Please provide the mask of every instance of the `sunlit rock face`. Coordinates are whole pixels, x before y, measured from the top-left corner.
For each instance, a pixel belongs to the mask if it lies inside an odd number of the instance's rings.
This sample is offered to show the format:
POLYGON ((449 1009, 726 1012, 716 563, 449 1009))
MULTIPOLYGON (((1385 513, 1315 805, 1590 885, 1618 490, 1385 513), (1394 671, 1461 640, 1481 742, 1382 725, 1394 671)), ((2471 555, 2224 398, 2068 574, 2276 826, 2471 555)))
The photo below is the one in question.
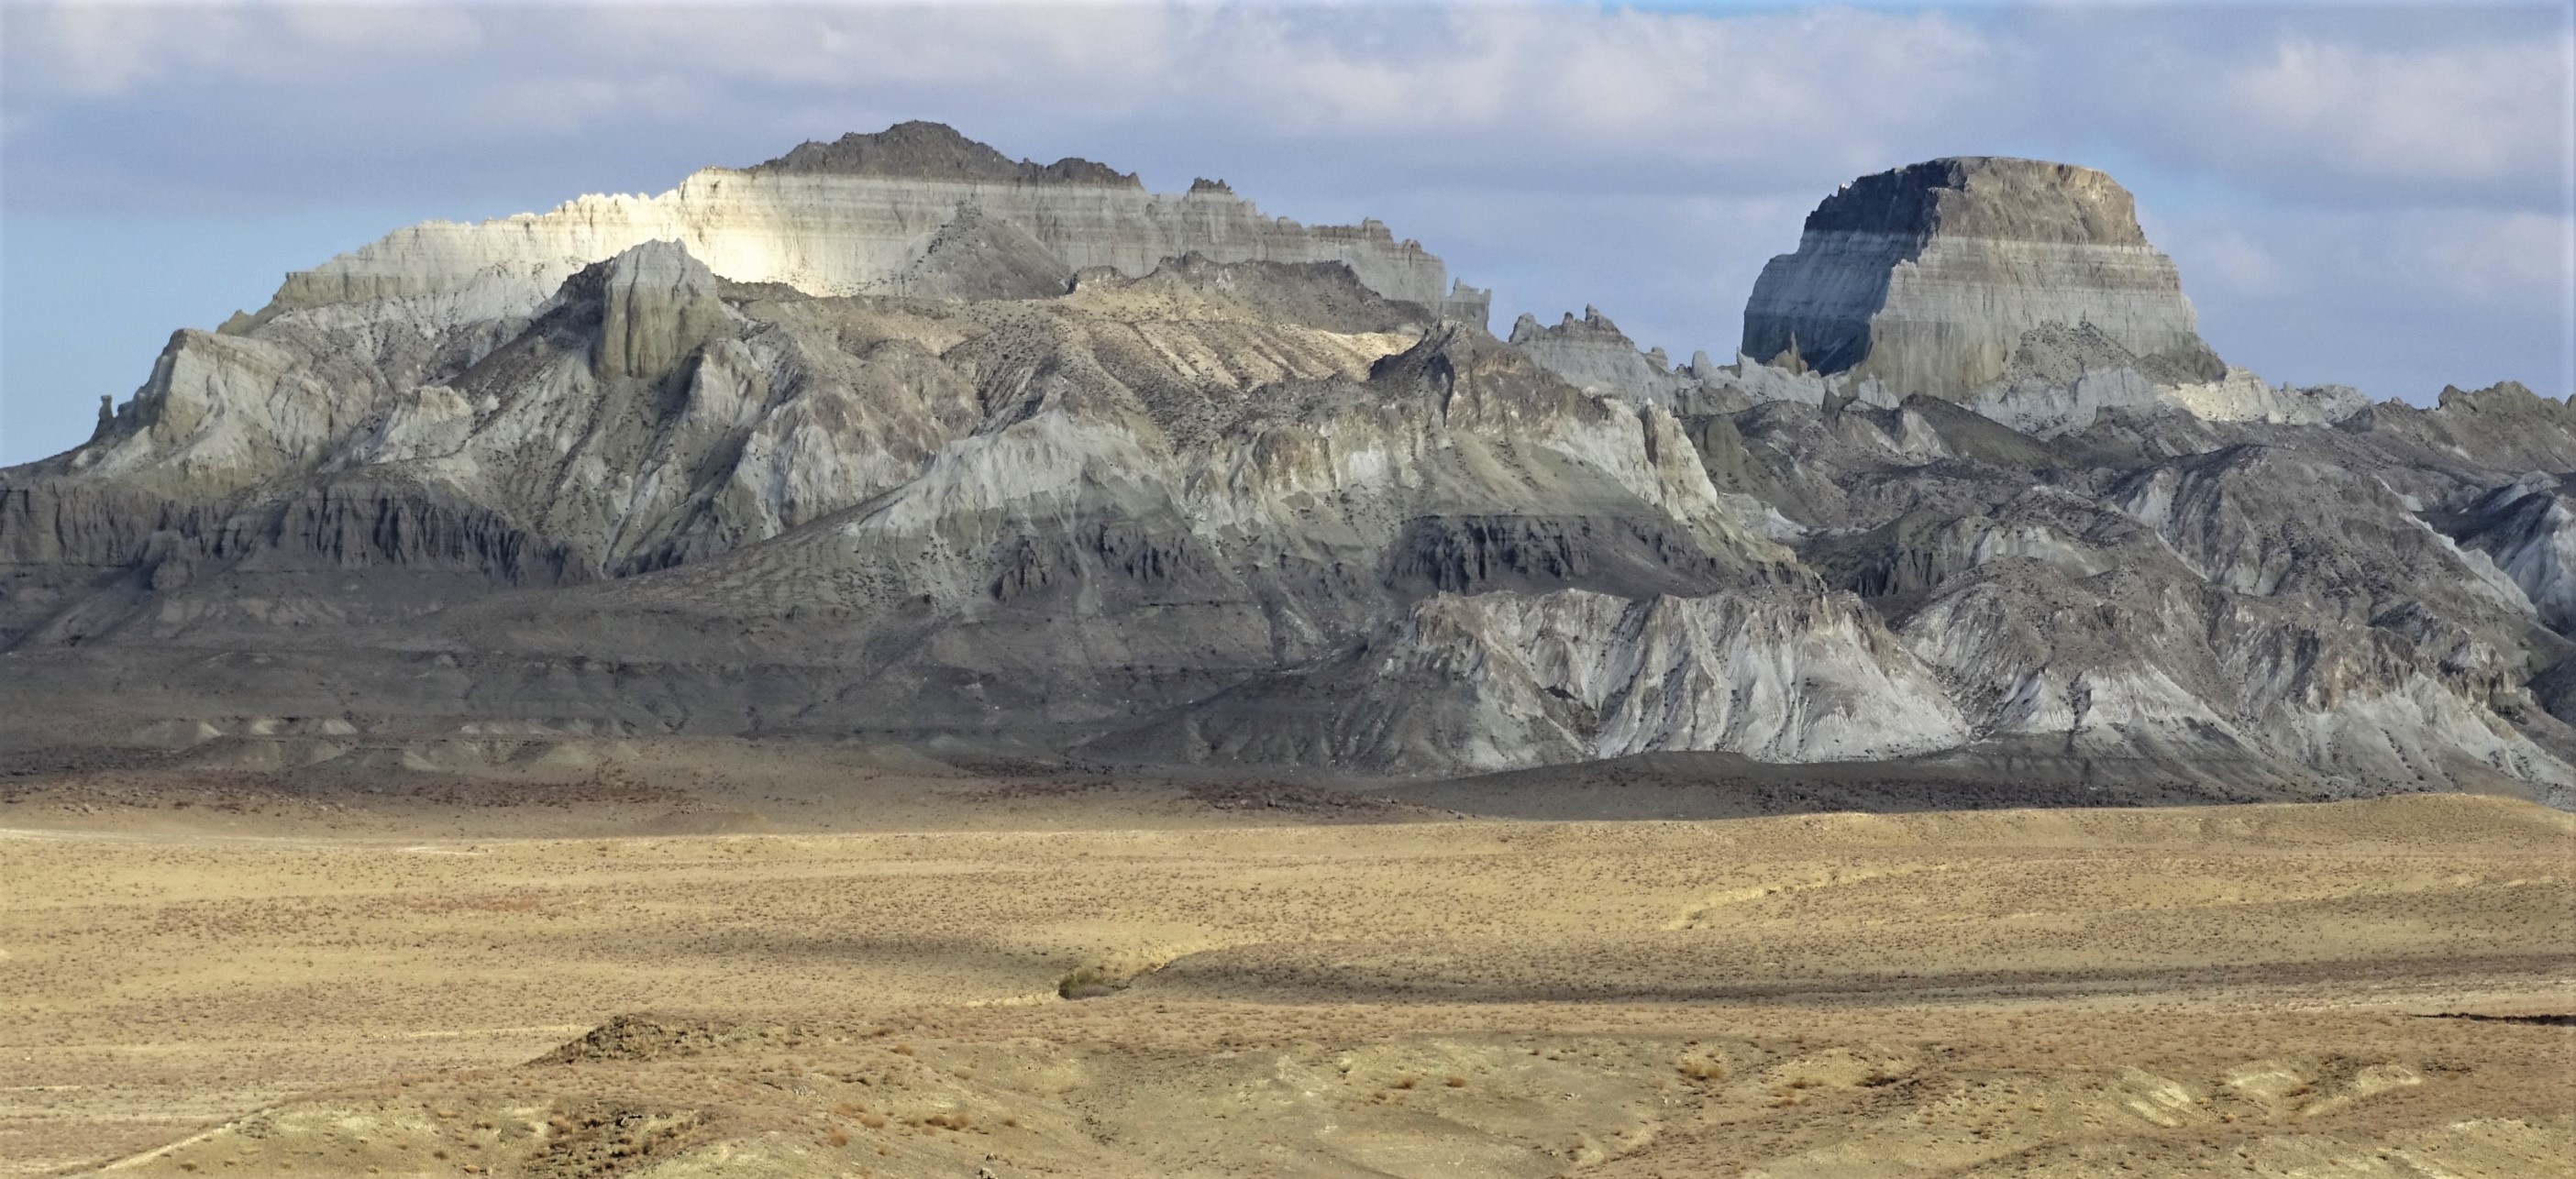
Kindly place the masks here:
POLYGON ((1541 325, 1533 315, 1523 314, 1510 331, 1509 341, 1537 363, 1589 392, 1616 392, 1644 403, 1669 406, 1684 404, 1700 383, 1690 368, 1677 373, 1661 350, 1643 351, 1597 308, 1587 306, 1580 320, 1568 312, 1558 325, 1541 325))
POLYGON ((1642 351, 1596 310, 1548 327, 1525 315, 1512 332, 1513 344, 1578 386, 1693 412, 1730 411, 1765 402, 1850 403, 1889 410, 1917 395, 1953 401, 2018 430, 2048 437, 2086 429, 2102 416, 2181 412, 2205 421, 2314 425, 2342 421, 2368 405, 2349 387, 2272 385, 2250 371, 2225 365, 2202 343, 2172 262, 2145 241, 2129 192, 2100 172, 2062 164, 1983 157, 1939 160, 1860 178, 1827 199, 1809 216, 1799 251, 1772 259, 1748 300, 1736 363, 1719 368, 1700 355, 1677 369, 1659 349, 1642 351))
POLYGON ((1797 303, 1796 347, 1675 364, 1594 310, 1487 334, 1485 296, 1381 229, 1312 229, 1262 218, 1218 181, 1160 197, 1103 164, 1017 162, 929 123, 804 146, 756 169, 704 171, 662 198, 587 198, 545 215, 409 229, 292 278, 272 306, 211 331, 180 331, 87 444, 0 474, 0 754, 75 737, 109 747, 310 717, 397 740, 524 729, 882 739, 1025 755, 1303 765, 1362 775, 1456 774, 1596 759, 1714 752, 1781 764, 1942 760, 1945 773, 2098 801, 2199 801, 2471 786, 2576 801, 2576 408, 2507 383, 2417 408, 2217 368, 2119 188, 2093 172, 2017 161, 1947 161, 1861 181, 1810 219, 1808 248, 1776 264, 1748 319, 1797 303))
MULTIPOLYGON (((1312 227, 1267 215, 1220 183, 1204 182, 1181 194, 1149 194, 1135 176, 1076 158, 1050 165, 1016 162, 941 125, 909 122, 880 133, 805 145, 776 160, 746 169, 705 168, 659 196, 584 196, 550 211, 469 224, 428 221, 288 277, 267 312, 501 287, 476 310, 525 313, 581 268, 651 239, 677 241, 718 275, 739 282, 779 282, 809 295, 862 294, 1011 297, 1058 293, 1077 270, 1101 266, 1139 277, 1167 258, 1197 253, 1217 261, 1342 262, 1380 295, 1438 310, 1456 296, 1442 262, 1413 241, 1396 241, 1382 223, 1312 227), (964 234, 1008 242, 1010 281, 995 290, 958 283, 940 248, 964 234)), ((960 251, 984 264, 991 250, 960 251)))
POLYGON ((601 334, 593 356, 595 370, 603 377, 652 377, 670 370, 692 351, 729 327, 714 274, 676 242, 652 241, 626 250, 602 266, 597 277, 602 307, 601 334))
POLYGON ((2196 318, 2170 259, 2149 244, 2138 224, 2132 194, 2102 172, 2077 166, 1997 157, 1939 159, 1861 178, 1844 186, 1808 216, 1798 251, 1772 259, 1758 280, 1744 315, 1742 352, 1767 363, 1790 358, 1815 371, 1879 377, 1899 396, 1920 393, 1955 400, 2002 375, 2026 332, 2044 324, 2091 325, 2127 351, 2163 370, 2169 383, 2218 381, 2225 369, 2196 332, 2196 318))

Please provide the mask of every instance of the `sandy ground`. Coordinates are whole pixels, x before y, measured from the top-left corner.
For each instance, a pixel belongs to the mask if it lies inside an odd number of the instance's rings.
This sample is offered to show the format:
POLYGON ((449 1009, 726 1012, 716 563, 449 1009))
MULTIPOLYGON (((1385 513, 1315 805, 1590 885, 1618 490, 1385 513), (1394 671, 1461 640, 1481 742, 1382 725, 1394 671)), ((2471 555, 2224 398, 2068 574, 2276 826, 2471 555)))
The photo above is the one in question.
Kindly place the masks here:
POLYGON ((0 1174, 605 1175, 2171 1175, 2528 1176, 2570 1173, 2576 1114, 2576 818, 2509 800, 2452 796, 2260 807, 1790 817, 1618 823, 1471 821, 1275 785, 1192 791, 1100 781, 959 781, 889 763, 875 803, 837 812, 790 789, 674 799, 637 786, 517 807, 399 792, 359 803, 245 788, 181 809, 141 786, 77 800, 19 789, 0 818, 0 1174), (862 812, 889 830, 831 829, 862 812))

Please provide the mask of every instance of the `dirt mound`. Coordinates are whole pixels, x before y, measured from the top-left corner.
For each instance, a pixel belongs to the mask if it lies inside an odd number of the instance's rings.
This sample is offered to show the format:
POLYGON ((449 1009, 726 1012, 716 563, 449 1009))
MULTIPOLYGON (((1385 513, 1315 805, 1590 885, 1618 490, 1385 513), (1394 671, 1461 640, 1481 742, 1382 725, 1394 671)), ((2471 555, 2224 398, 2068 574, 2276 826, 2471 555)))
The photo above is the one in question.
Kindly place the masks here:
POLYGON ((798 1047, 832 1034, 831 1030, 805 1023, 749 1023, 727 1020, 637 1013, 619 1015, 531 1063, 576 1063, 614 1061, 648 1061, 671 1057, 688 1057, 721 1050, 798 1047))
POLYGON ((553 1117, 547 1126, 552 1132, 518 1172, 529 1179, 602 1179, 639 1170, 661 1159, 668 1159, 709 1138, 712 1128, 710 1116, 701 1110, 652 1108, 608 1103, 594 1103, 553 1117))

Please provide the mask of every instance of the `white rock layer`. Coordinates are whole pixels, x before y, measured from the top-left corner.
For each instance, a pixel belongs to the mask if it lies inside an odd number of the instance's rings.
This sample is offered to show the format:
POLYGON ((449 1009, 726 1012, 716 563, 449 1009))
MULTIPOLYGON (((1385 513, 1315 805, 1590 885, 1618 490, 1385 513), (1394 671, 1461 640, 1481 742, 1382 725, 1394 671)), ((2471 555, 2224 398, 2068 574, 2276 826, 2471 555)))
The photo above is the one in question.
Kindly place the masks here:
POLYGON ((2025 332, 2044 323, 2091 324, 2137 356, 2162 359, 2203 380, 2220 376, 2216 359, 2196 333, 2196 319, 2170 259, 2145 241, 2129 192, 2097 170, 2035 161, 1977 157, 1936 160, 1862 178, 1826 199, 1809 217, 1797 252, 1773 258, 1758 279, 1745 311, 1742 352, 1770 363, 1792 356, 1814 370, 1877 376, 1900 396, 1918 393, 1956 399, 2001 375, 2025 332))

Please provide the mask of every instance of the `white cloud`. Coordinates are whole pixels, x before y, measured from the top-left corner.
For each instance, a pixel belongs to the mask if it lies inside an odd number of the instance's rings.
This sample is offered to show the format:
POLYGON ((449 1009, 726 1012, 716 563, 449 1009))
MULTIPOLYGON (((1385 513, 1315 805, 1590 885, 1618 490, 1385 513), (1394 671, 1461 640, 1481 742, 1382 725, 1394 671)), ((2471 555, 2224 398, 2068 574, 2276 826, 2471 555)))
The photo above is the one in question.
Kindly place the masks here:
POLYGON ((2152 238, 2166 249, 2190 260, 2191 272, 2186 280, 2187 289, 2202 292, 2218 289, 2249 296, 2275 296, 2287 289, 2290 273, 2274 245, 2236 226, 2221 226, 2197 234, 2175 235, 2154 229, 2152 238))
POLYGON ((2475 208, 2416 210, 2278 210, 2214 209, 2158 227, 2157 240, 2181 264, 2187 289, 2226 291, 2244 296, 2331 299, 2337 290, 2421 299, 2430 296, 2446 304, 2492 312, 2555 305, 2565 299, 2576 220, 2566 215, 2475 208))
POLYGON ((176 10, 98 5, 10 5, 0 6, 0 29, 6 29, 6 83, 13 103, 50 97, 101 98, 125 94, 142 82, 189 66, 241 52, 237 14, 218 10, 176 10))
MULTIPOLYGON (((2313 380, 2400 370, 2409 333, 2436 322, 2445 345, 2546 383, 2566 362, 2569 33, 2550 10, 2319 7, 1764 11, 1719 15, 1590 7, 606 5, 491 5, 0 7, 0 208, 72 214, 318 213, 379 205, 450 216, 548 206, 578 192, 667 188, 695 165, 751 163, 812 139, 918 117, 944 120, 1017 156, 1087 155, 1176 189, 1194 175, 1224 176, 1269 211, 1314 220, 1378 216, 1450 257, 1469 281, 1497 283, 1510 310, 1601 306, 1652 343, 1725 352, 1750 278, 1835 182, 1942 153, 2030 154, 2104 166, 2131 184, 2228 354, 2313 380)), ((131 358, 111 358, 114 388, 131 387, 131 358)), ((46 346, 9 325, 9 348, 46 346)), ((315 259, 357 243, 317 241, 315 259)))
POLYGON ((1410 144, 1437 161, 1482 160, 1492 175, 1570 162, 1662 170, 1666 181, 1761 191, 1794 173, 1800 185, 1953 150, 2062 150, 2103 140, 2253 188, 2362 181, 2553 194, 2564 183, 2570 34, 2513 20, 2487 34, 2467 15, 2430 38, 2393 37, 2327 11, 2255 34, 2155 12, 1961 18, 1934 12, 1837 10, 1716 15, 1565 7, 1211 9, 1173 6, 532 6, 10 7, 5 89, 12 114, 200 98, 212 106, 199 117, 262 118, 284 133, 352 134, 355 120, 386 140, 533 139, 636 118, 772 126, 781 110, 931 106, 1004 124, 1071 129, 1122 122, 1369 152, 1410 144), (427 92, 443 101, 400 104, 394 96, 427 92))
MULTIPOLYGON (((2103 37, 2069 37, 2061 47, 2061 121, 2091 130, 2131 154, 2246 189, 2322 204, 2394 206, 2439 201, 2557 209, 2570 182, 2570 73, 2576 69, 2576 41, 2560 9, 2526 8, 2362 8, 2272 12, 2260 20, 2230 12, 2187 20, 2155 10, 2101 18, 2103 37)), ((2092 22, 2058 22, 2054 31, 2074 34, 2092 22)))
POLYGON ((1278 140, 1341 140, 1366 149, 1412 142, 1526 151, 1540 167, 1549 154, 1702 167, 1824 156, 1839 170, 1879 163, 1892 145, 1998 96, 1992 47, 1945 16, 1842 11, 1729 18, 1567 8, 1203 9, 1172 7, 533 7, 37 8, 11 23, 7 93, 11 107, 97 108, 101 100, 221 87, 213 108, 336 135, 353 119, 398 120, 371 128, 388 139, 559 135, 632 114, 645 78, 679 76, 704 92, 708 118, 786 93, 1008 112, 1003 122, 1135 120, 1278 140), (444 101, 404 108, 394 96, 433 83, 444 101), (1820 68, 1818 47, 1832 46, 1833 68, 1820 68))
POLYGON ((2567 120, 2565 81, 2570 41, 2563 35, 2536 41, 2506 41, 2419 50, 2372 50, 2302 38, 2283 40, 2267 58, 2237 70, 2208 90, 2201 110, 2209 118, 2225 117, 2235 134, 2210 137, 2242 157, 2268 156, 2357 176, 2479 183, 2560 177, 2567 120))
POLYGON ((311 53, 346 55, 386 55, 452 57, 484 47, 483 26, 470 9, 439 5, 306 3, 253 11, 255 15, 273 16, 275 35, 311 53))
POLYGON ((2355 384, 2375 396, 2423 399, 2450 382, 2471 387, 2512 378, 2561 397, 2576 389, 2576 352, 2570 352, 2567 325, 2576 320, 2569 284, 2576 248, 2576 217, 2505 209, 2330 209, 2232 206, 2203 208, 2153 224, 2155 239, 2177 262, 2184 285, 2201 311, 2203 333, 2224 357, 2277 379, 2355 384))
POLYGON ((2483 217, 2416 216, 2421 224, 2409 243, 2412 266, 2463 302, 2499 307, 2552 301, 2562 294, 2575 258, 2570 255, 2570 242, 2576 242, 2576 219, 2522 212, 2483 217))

